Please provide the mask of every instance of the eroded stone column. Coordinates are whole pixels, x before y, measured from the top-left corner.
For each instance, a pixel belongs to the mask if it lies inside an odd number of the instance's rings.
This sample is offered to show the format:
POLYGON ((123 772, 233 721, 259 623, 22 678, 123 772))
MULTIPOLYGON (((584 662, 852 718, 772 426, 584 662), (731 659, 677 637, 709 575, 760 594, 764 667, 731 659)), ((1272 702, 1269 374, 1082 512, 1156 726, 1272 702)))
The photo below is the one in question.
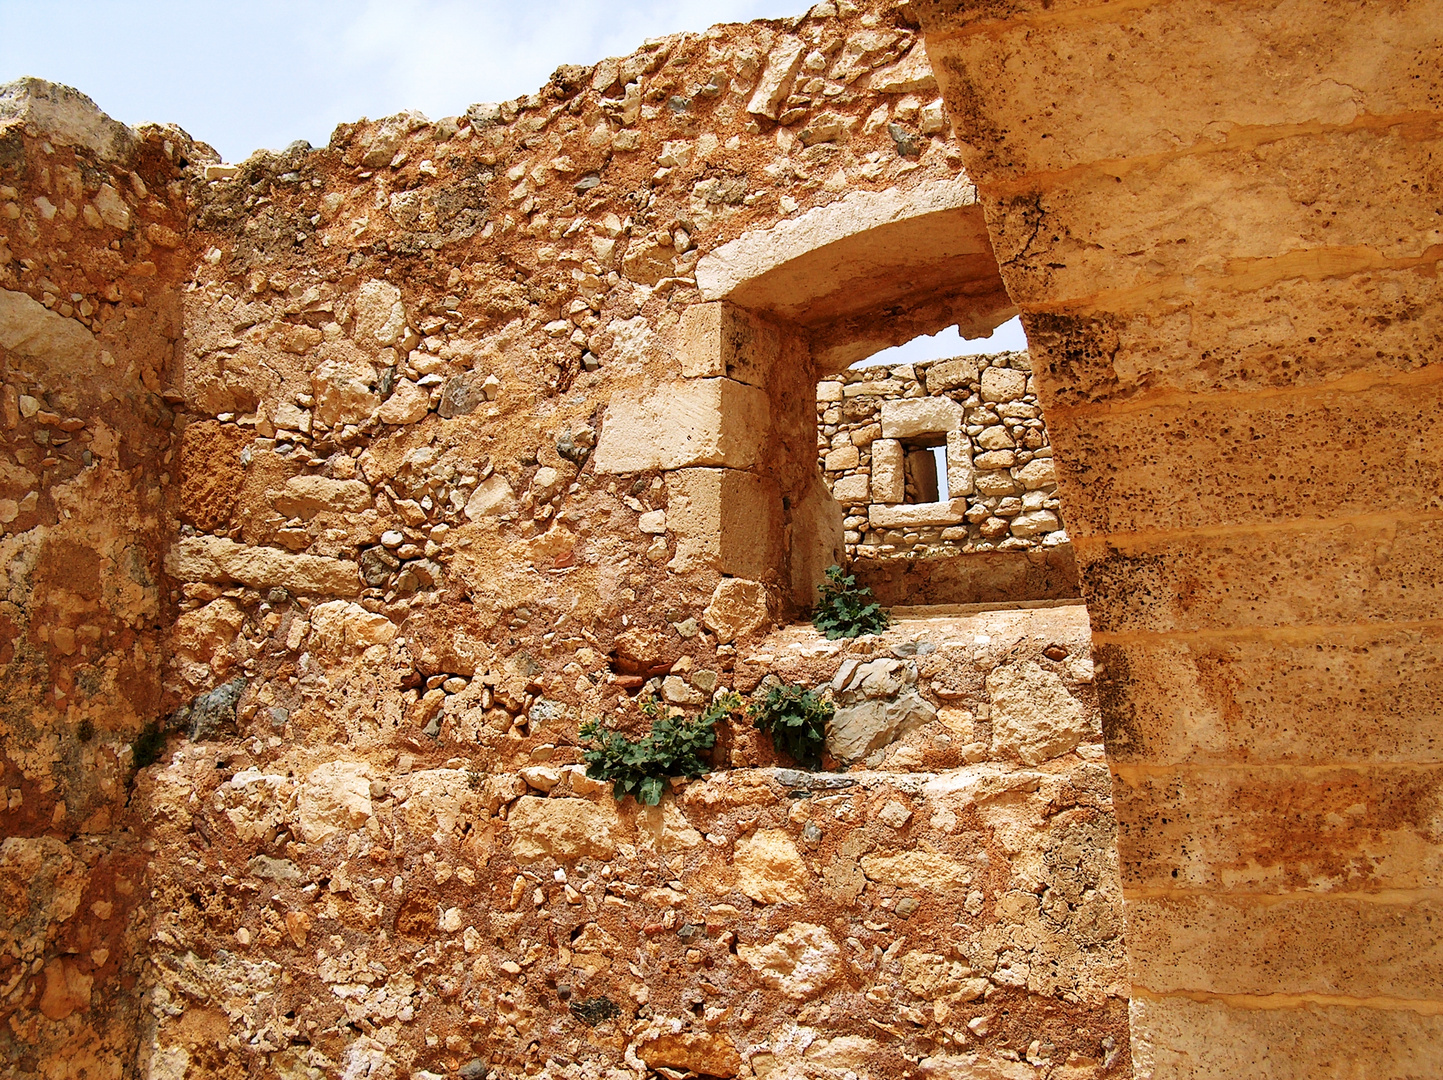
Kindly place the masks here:
POLYGON ((1005 281, 1028 330, 1098 649, 1129 921, 1135 1061, 1142 1076, 1421 1076, 1443 1070, 1443 966, 1438 963, 1440 672, 1440 417, 1438 261, 1443 254, 1438 179, 1443 5, 1234 4, 1227 11, 1183 0, 1127 5, 921 3, 928 47, 983 202, 1005 281))

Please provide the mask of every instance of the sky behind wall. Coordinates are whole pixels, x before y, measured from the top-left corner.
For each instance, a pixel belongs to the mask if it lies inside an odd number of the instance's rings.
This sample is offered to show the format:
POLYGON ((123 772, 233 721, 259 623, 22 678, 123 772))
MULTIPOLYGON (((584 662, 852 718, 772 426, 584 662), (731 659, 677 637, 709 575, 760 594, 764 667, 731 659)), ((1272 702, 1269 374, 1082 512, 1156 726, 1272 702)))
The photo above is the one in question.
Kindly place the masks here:
MULTIPOLYGON (((561 63, 587 64, 631 52, 648 38, 728 22, 793 15, 805 8, 802 0, 289 0, 0 0, 0 84, 28 74, 78 88, 114 118, 133 126, 147 121, 172 122, 216 148, 225 161, 241 161, 256 149, 281 149, 299 139, 324 146, 336 124, 415 108, 434 119, 462 113, 470 103, 511 99, 538 90, 561 63)), ((970 348, 952 331, 887 351, 887 363, 1026 347, 1015 320, 970 348)))

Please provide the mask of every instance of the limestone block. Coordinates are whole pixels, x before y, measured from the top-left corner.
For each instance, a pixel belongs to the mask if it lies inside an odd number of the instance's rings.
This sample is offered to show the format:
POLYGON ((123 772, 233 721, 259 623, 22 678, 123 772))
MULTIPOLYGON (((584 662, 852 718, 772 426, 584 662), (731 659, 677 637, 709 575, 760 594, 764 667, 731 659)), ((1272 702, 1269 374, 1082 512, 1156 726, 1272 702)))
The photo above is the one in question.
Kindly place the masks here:
POLYGON ((961 429, 963 413, 962 406, 948 398, 924 397, 882 401, 881 410, 882 436, 888 439, 900 439, 932 434, 940 434, 961 429))
POLYGON ((380 400, 374 389, 376 382, 375 370, 370 364, 359 362, 346 363, 328 360, 320 364, 312 374, 312 391, 315 399, 314 418, 316 422, 330 427, 364 423, 380 405, 380 400))
POLYGON ((785 36, 769 53, 764 71, 748 104, 747 112, 776 121, 806 51, 805 43, 795 38, 785 36))
POLYGON ((972 869, 965 863, 943 854, 916 850, 895 853, 875 852, 862 857, 860 865, 867 878, 877 883, 907 889, 961 891, 973 881, 972 869))
POLYGON ((866 473, 859 473, 839 478, 833 486, 832 495, 836 502, 845 505, 854 505, 865 504, 872 500, 871 489, 872 481, 866 473))
POLYGON ((765 391, 731 379, 709 378, 669 382, 652 391, 620 391, 608 405, 594 457, 594 469, 599 473, 630 473, 656 469, 671 470, 700 465, 748 468, 757 463, 770 426, 770 405, 765 391))
POLYGON ((781 829, 764 829, 737 840, 732 861, 738 875, 737 889, 759 904, 785 903, 798 904, 805 902, 812 878, 788 832, 781 829))
POLYGON ((1011 520, 1011 535, 1021 538, 1029 538, 1055 531, 1061 527, 1060 521, 1053 512, 1043 509, 1019 514, 1011 520))
POLYGON ((56 143, 87 150, 105 161, 117 164, 130 160, 135 151, 136 135, 130 128, 104 114, 88 96, 69 87, 32 77, 23 77, 0 86, 0 120, 20 119, 33 137, 43 135, 56 143))
POLYGON ((901 444, 896 438, 876 439, 872 444, 871 501, 875 503, 902 503, 905 498, 905 453, 901 444))
POLYGON ((549 857, 564 862, 586 857, 609 859, 615 852, 621 823, 613 800, 608 795, 598 802, 574 798, 546 799, 530 796, 519 799, 508 816, 507 823, 511 836, 513 857, 519 862, 526 863, 549 857))
POLYGON ((177 619, 171 635, 172 647, 177 658, 204 666, 222 675, 232 660, 228 653, 228 646, 234 641, 246 619, 244 610, 231 599, 221 597, 195 610, 182 613, 177 619))
POLYGON ((310 611, 311 637, 311 648, 320 655, 342 658, 350 653, 363 650, 373 645, 388 644, 396 636, 396 626, 382 614, 371 612, 357 604, 342 599, 313 605, 310 611))
POLYGON ((891 94, 904 94, 937 91, 937 83, 928 60, 925 47, 918 41, 903 58, 872 73, 869 86, 872 93, 891 94))
POLYGON ((975 489, 977 471, 973 463, 971 440, 964 431, 952 431, 947 434, 946 457, 949 498, 958 498, 972 494, 975 489))
POLYGON ((782 511, 780 495, 773 481, 755 474, 731 469, 682 469, 668 477, 668 524, 677 541, 676 553, 669 566, 676 571, 710 568, 728 576, 762 581, 778 570, 781 560, 782 511))
POLYGON ((703 625, 717 635, 719 643, 727 643, 764 632, 771 624, 770 602, 766 588, 761 583, 738 578, 724 578, 715 588, 710 602, 703 615, 703 625))
POLYGON ((1019 400, 1026 394, 1027 373, 1009 368, 987 367, 981 374, 981 396, 984 401, 995 402, 1007 402, 1019 400))
POLYGON ((830 451, 825 455, 824 466, 828 471, 838 471, 856 468, 860 463, 860 453, 857 446, 849 444, 830 451))
POLYGON ((841 1035, 828 1039, 820 1040, 807 1047, 805 1057, 808 1062, 824 1068, 846 1073, 865 1075, 873 1057, 882 1047, 876 1040, 857 1035, 841 1035))
POLYGON ((0 347, 14 355, 38 361, 57 373, 79 373, 90 369, 99 362, 99 349, 93 334, 77 320, 64 318, 22 292, 0 289, 0 347))
POLYGON ((1443 629, 1398 630, 1382 627, 1366 632, 1352 628, 1321 638, 1295 641, 1161 642, 1103 646, 1101 682, 1113 704, 1115 720, 1108 752, 1122 760, 1295 762, 1301 764, 1427 760, 1443 742, 1443 667, 1436 662, 1443 645, 1443 629), (1213 677, 1216 671, 1230 671, 1235 676, 1224 682, 1213 677))
POLYGON ((515 497, 514 492, 506 478, 497 472, 477 486, 468 500, 464 512, 469 521, 488 516, 496 516, 510 512, 515 508, 515 497))
POLYGON ((926 368, 924 376, 926 391, 933 396, 963 387, 978 379, 979 359, 971 357, 963 357, 934 363, 926 368))
POLYGON ((837 709, 827 727, 826 747, 832 756, 847 764, 860 759, 872 751, 888 745, 909 732, 937 718, 935 708, 914 691, 909 690, 890 701, 874 699, 837 709))
POLYGON ((1059 676, 1029 659, 995 668, 987 677, 986 686, 991 702, 994 750, 999 754, 1029 764, 1036 764, 1069 752, 1090 736, 1100 738, 1101 730, 1095 730, 1081 702, 1072 696, 1059 676))
POLYGON ((399 288, 390 283, 373 279, 362 284, 357 291, 354 307, 355 325, 355 340, 359 343, 376 347, 394 346, 404 335, 406 327, 406 315, 399 288))
POLYGON ((1443 544, 1443 523, 1425 519, 1412 525, 1406 541, 1383 522, 1349 522, 1293 532, 1238 533, 1225 537, 1171 537, 1143 543, 1126 543, 1090 554, 1083 575, 1091 580, 1128 581, 1128 589, 1089 592, 1089 611, 1098 633, 1145 629, 1164 631, 1225 627, 1348 625, 1377 621, 1431 620, 1443 606, 1443 579, 1436 573, 1436 553, 1443 544), (1287 580, 1285 567, 1315 567, 1307 588, 1279 588, 1279 579, 1287 580), (1218 574, 1221 567, 1251 566, 1271 568, 1255 575, 1218 574), (1379 551, 1389 552, 1387 560, 1379 560, 1379 551))
POLYGON ((1234 1007, 1219 1000, 1197 1001, 1182 997, 1138 997, 1130 1002, 1130 1023, 1136 1075, 1158 1078, 1186 1077, 1190 1080, 1232 1080, 1239 1077, 1269 1077, 1278 1080, 1314 1080, 1322 1062, 1336 1075, 1400 1079, 1443 1074, 1443 1016, 1405 1008, 1304 1005, 1273 1009, 1234 1007))
POLYGON ((816 601, 818 585, 825 579, 825 569, 844 560, 844 513, 841 503, 832 496, 821 475, 813 471, 801 498, 793 497, 789 558, 791 574, 792 601, 800 607, 808 607, 816 601))
POLYGON ((235 582, 259 589, 282 586, 300 595, 355 596, 361 591, 361 582, 356 563, 319 556, 290 554, 274 548, 245 546, 225 538, 206 536, 180 537, 166 554, 165 571, 179 581, 235 582))
POLYGON ((1078 518, 1100 532, 1121 532, 1152 528, 1197 528, 1314 516, 1320 507, 1339 517, 1438 507, 1443 486, 1443 445, 1430 435, 1443 427, 1443 389, 1436 384, 1396 385, 1381 382, 1368 388, 1311 395, 1301 401, 1283 403, 1267 398, 1161 406, 1122 415, 1098 415, 1079 425, 1064 425, 1089 470, 1087 482, 1073 485, 1078 518), (1379 423, 1379 417, 1406 417, 1407 423, 1379 423), (1176 498, 1178 490, 1187 490, 1189 498, 1176 498))
POLYGON ((871 528, 903 528, 911 526, 946 526, 958 524, 964 520, 967 507, 966 498, 954 498, 946 502, 918 504, 881 505, 874 503, 867 509, 871 528))
POLYGON ((1443 797, 1443 783, 1429 765, 1317 766, 1158 766, 1143 770, 1130 766, 1115 773, 1112 792, 1119 825, 1118 843, 1126 885, 1163 889, 1260 891, 1426 889, 1443 874, 1443 850, 1429 839, 1434 829, 1426 809, 1443 797))
POLYGON ((843 383, 825 380, 818 383, 817 392, 817 400, 823 402, 839 402, 843 400, 843 383))
MULTIPOLYGON (((678 331, 678 355, 683 375, 689 378, 724 377, 764 388, 783 351, 781 334, 775 327, 750 312, 726 302, 692 304, 683 312, 678 331)), ((840 384, 835 384, 838 401, 841 396, 840 384)))
POLYGON ((1215 994, 1335 994, 1358 998, 1432 999, 1443 986, 1443 938, 1437 929, 1443 905, 1424 895, 1408 902, 1376 903, 1364 899, 1316 894, 1262 899, 1249 896, 1137 897, 1127 903, 1128 940, 1134 956, 1134 980, 1153 993, 1199 991, 1215 994))
POLYGON ((643 1034, 637 1041, 636 1056, 650 1069, 667 1068, 691 1072, 709 1077, 728 1078, 736 1076, 742 1069, 742 1060, 731 1038, 720 1032, 662 1031, 643 1034))
POLYGON ((1056 480, 1054 467, 1052 458, 1037 458, 1015 471, 1014 476, 1028 491, 1055 486, 1056 480))
POLYGON ((367 484, 359 480, 337 480, 321 476, 303 475, 289 478, 283 488, 275 497, 275 509, 286 518, 300 518, 308 520, 320 512, 355 513, 371 506, 371 492, 367 484))
POLYGON ((377 411, 377 417, 383 424, 404 425, 418 422, 430 412, 430 393, 412 381, 403 379, 398 382, 390 395, 377 411))
MULTIPOLYGON (((648 840, 662 853, 695 848, 705 842, 702 834, 692 827, 674 800, 665 798, 658 806, 637 806, 635 824, 639 839, 648 840)), ((585 778, 584 771, 578 768, 583 783, 578 784, 576 772, 572 774, 571 789, 574 794, 586 795, 588 783, 592 792, 604 791, 610 796, 611 787, 585 778)))
POLYGON ((830 933, 822 926, 798 921, 767 943, 755 946, 739 945, 736 953, 756 974, 762 983, 797 1001, 814 996, 841 974, 841 958, 840 951, 830 933))
POLYGON ((984 496, 1004 497, 1018 493, 1021 489, 1008 470, 979 470, 974 473, 974 488, 977 493, 984 496))
POLYGON ((1005 426, 1001 425, 994 425, 984 429, 977 437, 977 445, 985 451, 995 451, 1015 448, 1016 444, 1014 439, 1005 426))
POLYGON ((308 775, 299 792, 298 811, 301 834, 307 844, 319 844, 341 831, 365 827, 373 812, 370 794, 371 770, 367 763, 352 761, 332 761, 319 766, 308 775))
MULTIPOLYGON (((938 1055, 925 1058, 919 1063, 918 1076, 923 1080, 1035 1080, 1039 1072, 1026 1062, 1001 1059, 976 1053, 953 1055, 938 1055)), ((1061 1070, 1053 1075, 1060 1075, 1071 1070, 1061 1070)))

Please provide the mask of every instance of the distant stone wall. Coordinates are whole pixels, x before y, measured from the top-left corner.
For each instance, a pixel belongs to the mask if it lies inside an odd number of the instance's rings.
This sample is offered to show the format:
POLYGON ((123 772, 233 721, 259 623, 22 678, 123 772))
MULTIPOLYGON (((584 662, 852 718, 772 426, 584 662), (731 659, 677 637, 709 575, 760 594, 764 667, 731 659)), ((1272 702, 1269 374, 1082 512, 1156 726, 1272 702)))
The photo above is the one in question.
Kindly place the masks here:
POLYGON ((818 384, 818 461, 835 499, 845 506, 846 553, 853 558, 889 558, 1046 548, 1067 544, 1051 459, 1052 450, 1035 392, 1028 354, 1018 351, 989 357, 964 357, 921 364, 843 371, 818 384), (924 446, 945 444, 947 499, 929 498, 926 486, 933 459, 924 446))

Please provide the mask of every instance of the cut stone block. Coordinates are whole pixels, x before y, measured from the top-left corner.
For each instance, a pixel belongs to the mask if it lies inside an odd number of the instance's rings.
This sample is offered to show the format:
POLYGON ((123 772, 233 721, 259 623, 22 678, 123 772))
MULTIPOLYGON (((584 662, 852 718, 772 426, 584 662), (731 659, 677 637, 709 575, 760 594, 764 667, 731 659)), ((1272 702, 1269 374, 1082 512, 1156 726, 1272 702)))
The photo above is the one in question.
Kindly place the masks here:
MULTIPOLYGON (((759 387, 764 386, 782 351, 781 336, 776 329, 752 313, 725 302, 694 304, 684 311, 678 331, 678 352, 683 375, 691 378, 726 377, 759 387)), ((836 397, 842 397, 839 384, 836 397)))
POLYGON ((656 469, 670 470, 696 466, 728 466, 742 469, 757 464, 770 422, 769 399, 764 391, 732 379, 710 378, 669 382, 649 393, 635 391, 618 393, 607 408, 595 455, 595 468, 598 473, 632 473, 656 469))
POLYGON ((942 502, 922 504, 904 504, 889 506, 875 504, 869 505, 869 524, 875 529, 955 525, 963 521, 967 507, 965 497, 942 502))
POLYGON ((956 401, 943 398, 915 398, 895 401, 884 401, 881 410, 882 437, 889 439, 898 439, 933 434, 941 434, 960 429, 962 425, 963 409, 956 401))
POLYGON ((757 580, 773 576, 780 565, 782 511, 780 494, 772 481, 751 473, 730 469, 698 468, 680 470, 668 478, 668 524, 676 538, 676 553, 669 566, 677 572, 709 568, 726 575, 757 580))
POLYGON ((877 439, 872 444, 872 480, 871 485, 872 501, 878 503, 902 503, 905 498, 905 456, 901 443, 895 439, 877 439))

